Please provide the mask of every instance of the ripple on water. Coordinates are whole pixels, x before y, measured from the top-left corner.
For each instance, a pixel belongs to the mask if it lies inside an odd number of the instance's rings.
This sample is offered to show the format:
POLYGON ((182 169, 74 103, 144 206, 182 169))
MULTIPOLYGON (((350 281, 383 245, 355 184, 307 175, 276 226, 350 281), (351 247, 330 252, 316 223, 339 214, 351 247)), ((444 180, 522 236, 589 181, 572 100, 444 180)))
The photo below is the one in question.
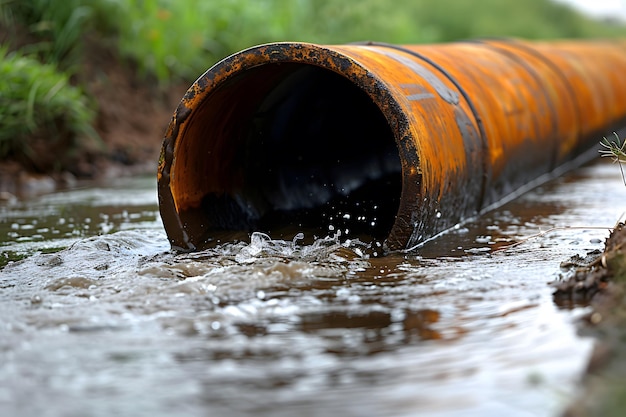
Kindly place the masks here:
MULTIPOLYGON (((199 253, 170 253, 164 232, 156 226, 73 240, 66 249, 50 254, 40 253, 4 267, 0 275, 0 410, 7 415, 225 415, 416 415, 554 415, 571 394, 590 347, 589 341, 578 337, 571 322, 585 310, 557 310, 547 283, 559 275, 559 262, 575 253, 600 247, 604 238, 600 231, 564 231, 505 250, 506 245, 549 226, 581 218, 593 225, 604 222, 604 217, 595 218, 591 201, 567 210, 555 202, 556 195, 575 193, 575 183, 560 182, 529 194, 517 201, 447 233, 414 253, 372 257, 365 243, 327 238, 305 245, 302 240, 284 241, 255 233, 248 242, 229 243, 199 253)), ((596 188, 594 203, 606 208, 617 206, 606 188, 606 179, 596 185, 597 171, 590 170, 583 185, 596 188)))

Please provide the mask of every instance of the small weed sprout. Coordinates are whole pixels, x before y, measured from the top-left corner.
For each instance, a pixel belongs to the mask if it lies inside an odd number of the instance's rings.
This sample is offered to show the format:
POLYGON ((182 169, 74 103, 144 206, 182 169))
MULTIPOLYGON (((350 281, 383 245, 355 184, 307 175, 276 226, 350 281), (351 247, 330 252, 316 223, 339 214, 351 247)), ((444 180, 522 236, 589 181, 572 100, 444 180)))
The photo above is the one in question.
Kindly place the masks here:
POLYGON ((626 163, 626 140, 620 144, 620 139, 617 133, 613 132, 616 139, 615 141, 610 141, 605 136, 601 142, 600 140, 600 145, 605 149, 600 149, 599 152, 602 157, 608 157, 612 158, 613 162, 619 164, 620 170, 625 187, 626 185, 626 179, 622 165, 622 163, 626 163))

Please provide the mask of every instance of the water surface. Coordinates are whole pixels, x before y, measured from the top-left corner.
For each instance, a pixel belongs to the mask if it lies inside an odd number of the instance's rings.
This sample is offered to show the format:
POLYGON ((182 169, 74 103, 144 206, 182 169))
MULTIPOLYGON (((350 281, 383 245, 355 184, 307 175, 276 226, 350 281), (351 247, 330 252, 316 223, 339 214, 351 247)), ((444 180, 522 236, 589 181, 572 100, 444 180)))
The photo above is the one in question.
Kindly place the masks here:
POLYGON ((625 191, 617 166, 599 161, 538 188, 472 222, 464 224, 415 251, 374 258, 365 244, 326 238, 309 245, 254 234, 249 241, 226 244, 201 253, 171 254, 158 216, 155 178, 137 178, 51 194, 0 209, 0 262, 6 264, 0 275, 0 415, 31 416, 203 416, 212 415, 323 416, 340 414, 344 416, 555 416, 575 394, 593 342, 576 334, 576 319, 586 312, 584 307, 565 309, 555 306, 549 282, 560 278, 560 262, 602 247, 609 230, 622 213, 625 191), (563 228, 505 250, 506 245, 555 226, 563 228))

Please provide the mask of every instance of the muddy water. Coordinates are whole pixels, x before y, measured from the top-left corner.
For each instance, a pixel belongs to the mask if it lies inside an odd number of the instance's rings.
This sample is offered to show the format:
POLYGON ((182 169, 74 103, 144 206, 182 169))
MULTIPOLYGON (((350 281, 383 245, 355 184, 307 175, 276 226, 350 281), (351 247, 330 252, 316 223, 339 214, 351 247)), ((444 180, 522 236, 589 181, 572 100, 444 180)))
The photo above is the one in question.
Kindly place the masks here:
POLYGON ((576 335, 575 319, 585 313, 583 306, 569 309, 555 306, 548 283, 560 277, 559 262, 601 247, 608 230, 591 228, 612 226, 622 214, 626 192, 616 166, 599 161, 538 188, 472 222, 459 227, 414 252, 372 259, 363 243, 323 239, 306 246, 254 234, 248 242, 224 245, 206 252, 182 255, 171 254, 158 216, 154 178, 140 178, 59 193, 0 208, 0 246, 3 269, 0 276, 0 416, 221 416, 257 415, 276 416, 417 416, 556 416, 576 391, 576 386, 593 343, 576 335), (558 230, 505 250, 505 245, 554 226, 584 226, 558 230))

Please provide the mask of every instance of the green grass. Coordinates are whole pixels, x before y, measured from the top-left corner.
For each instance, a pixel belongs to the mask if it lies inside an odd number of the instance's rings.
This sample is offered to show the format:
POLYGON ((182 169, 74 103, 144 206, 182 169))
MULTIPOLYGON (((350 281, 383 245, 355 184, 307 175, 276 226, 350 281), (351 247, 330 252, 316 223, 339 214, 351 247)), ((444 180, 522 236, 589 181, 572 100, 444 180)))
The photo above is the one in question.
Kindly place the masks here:
POLYGON ((405 44, 448 41, 479 37, 507 36, 538 39, 626 36, 626 27, 590 20, 565 5, 545 0, 483 0, 477 1, 455 0, 398 0, 394 3, 378 0, 223 0, 219 1, 189 0, 128 0, 118 5, 117 28, 119 48, 124 55, 136 61, 144 74, 153 73, 163 83, 182 80, 192 81, 218 60, 237 51, 261 43, 290 40, 329 44, 345 43, 366 40, 405 44))
POLYGON ((82 53, 82 39, 87 32, 95 32, 104 35, 113 34, 117 29, 115 18, 122 10, 120 6, 124 2, 113 0, 0 0, 0 20, 8 27, 18 25, 26 29, 33 41, 22 48, 23 53, 31 55, 37 55, 43 62, 56 64, 62 69, 71 73, 78 71, 82 53))
POLYGON ((142 76, 155 75, 163 86, 181 80, 190 82, 221 58, 255 44, 287 40, 331 44, 368 40, 393 43, 408 43, 439 42, 487 36, 508 36, 540 39, 626 36, 626 27, 588 19, 565 5, 547 0, 398 0, 392 3, 380 0, 167 0, 0 0, 0 19, 25 25, 39 41, 28 47, 49 62, 55 62, 64 70, 74 71, 81 54, 81 39, 87 31, 111 40, 126 58, 136 63, 142 76))
MULTIPOLYGON (((91 125, 95 114, 92 104, 79 88, 71 86, 68 75, 58 71, 54 65, 42 64, 35 59, 16 52, 8 53, 6 49, 0 48, 0 159, 13 158, 28 163, 33 163, 38 159, 32 146, 32 138, 44 137, 51 152, 60 143, 64 151, 70 151, 79 147, 87 136, 92 139, 97 137, 91 125)), ((59 162, 63 161, 59 155, 59 162)), ((58 169, 65 168, 59 165, 58 169)))

